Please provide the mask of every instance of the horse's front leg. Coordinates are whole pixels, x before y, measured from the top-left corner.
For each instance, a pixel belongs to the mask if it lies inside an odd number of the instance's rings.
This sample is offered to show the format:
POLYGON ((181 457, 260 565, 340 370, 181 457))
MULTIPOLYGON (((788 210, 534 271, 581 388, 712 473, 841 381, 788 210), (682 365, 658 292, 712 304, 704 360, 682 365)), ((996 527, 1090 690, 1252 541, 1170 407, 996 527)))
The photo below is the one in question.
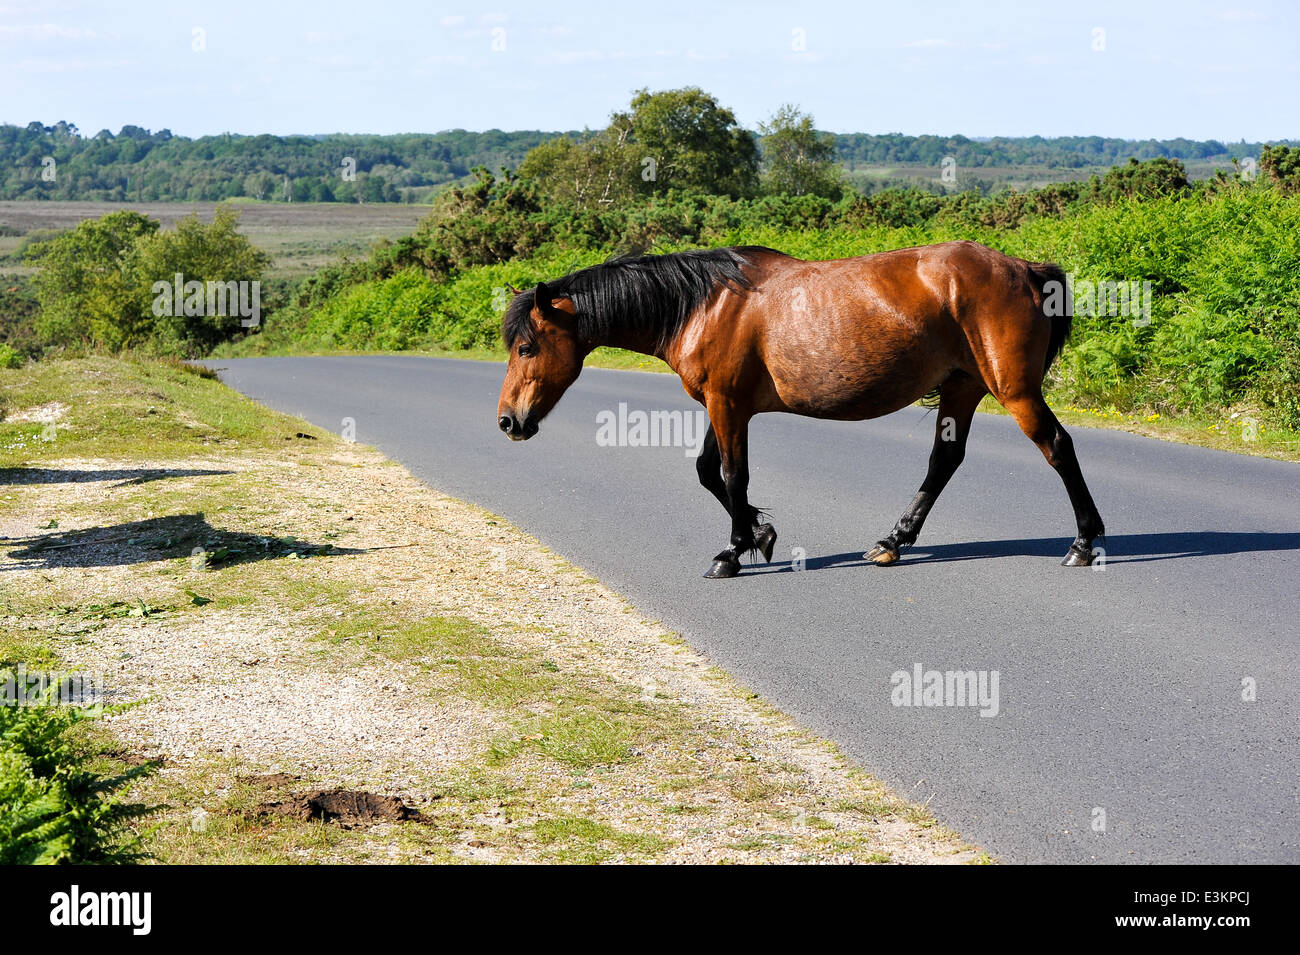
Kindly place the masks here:
POLYGON ((748 503, 747 494, 749 478, 747 455, 747 435, 749 416, 721 403, 710 403, 709 411, 712 424, 703 449, 699 466, 701 482, 711 490, 715 490, 712 476, 720 463, 722 495, 718 495, 726 506, 731 520, 730 546, 717 555, 705 576, 713 579, 735 577, 740 571, 740 555, 748 551, 762 551, 765 560, 770 562, 777 535, 771 524, 759 524, 759 511, 748 503))

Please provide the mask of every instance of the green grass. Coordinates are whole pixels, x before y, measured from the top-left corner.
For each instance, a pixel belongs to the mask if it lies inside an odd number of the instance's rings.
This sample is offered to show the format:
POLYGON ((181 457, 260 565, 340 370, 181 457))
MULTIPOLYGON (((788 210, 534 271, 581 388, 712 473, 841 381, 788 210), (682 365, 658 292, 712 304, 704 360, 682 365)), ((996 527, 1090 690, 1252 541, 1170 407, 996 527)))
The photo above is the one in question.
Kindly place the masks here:
POLYGON ((410 620, 394 619, 364 608, 344 619, 329 622, 317 635, 318 639, 335 646, 351 645, 393 661, 414 664, 431 673, 443 691, 507 711, 563 690, 569 678, 539 655, 522 652, 495 639, 487 628, 461 617, 433 616, 410 620))
POLYGON ((578 816, 558 816, 537 822, 531 829, 537 841, 548 848, 548 861, 581 864, 593 864, 605 861, 617 855, 636 857, 658 854, 673 844, 655 835, 622 830, 578 816))
POLYGON ((0 469, 18 467, 34 460, 53 457, 137 457, 149 459, 178 458, 223 450, 250 450, 280 447, 302 429, 301 421, 254 404, 195 367, 175 361, 96 357, 66 361, 37 362, 20 369, 0 369, 0 407, 7 415, 0 423, 0 469), (66 407, 65 414, 51 424, 10 420, 16 412, 57 403, 66 407))
MULTIPOLYGON (((46 639, 28 632, 15 632, 0 627, 0 670, 24 665, 29 672, 51 671, 57 669, 61 662, 58 655, 46 639)), ((0 600, 0 612, 12 613, 13 609, 0 600)))

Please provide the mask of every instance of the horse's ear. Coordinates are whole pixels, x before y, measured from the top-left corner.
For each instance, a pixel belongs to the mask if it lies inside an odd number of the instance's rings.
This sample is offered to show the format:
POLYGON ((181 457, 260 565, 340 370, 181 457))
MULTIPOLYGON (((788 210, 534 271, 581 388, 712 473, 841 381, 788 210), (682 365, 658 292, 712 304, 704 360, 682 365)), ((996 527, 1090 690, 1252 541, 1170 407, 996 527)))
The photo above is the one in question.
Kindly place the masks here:
POLYGON ((544 283, 538 283, 534 293, 534 302, 540 317, 561 326, 569 326, 574 316, 572 299, 564 298, 560 299, 561 305, 557 305, 552 293, 544 283))
POLYGON ((549 318, 551 313, 554 309, 552 303, 551 294, 544 282, 539 282, 534 291, 534 302, 540 316, 544 318, 549 318))

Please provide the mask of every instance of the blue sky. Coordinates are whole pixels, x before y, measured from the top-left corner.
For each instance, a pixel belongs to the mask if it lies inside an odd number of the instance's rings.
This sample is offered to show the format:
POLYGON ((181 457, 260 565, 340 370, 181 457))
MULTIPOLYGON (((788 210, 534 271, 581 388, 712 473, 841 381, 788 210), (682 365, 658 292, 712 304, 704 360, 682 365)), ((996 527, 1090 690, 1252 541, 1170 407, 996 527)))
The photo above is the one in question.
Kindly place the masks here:
POLYGON ((58 0, 0 0, 0 123, 73 121, 85 134, 130 123, 192 136, 213 133, 428 132, 451 128, 562 129, 599 128, 635 89, 699 85, 712 93, 751 128, 787 101, 813 113, 820 128, 841 131, 997 135, 1078 135, 1236 140, 1300 139, 1300 3, 1248 0, 1079 3, 807 2, 719 4, 670 0, 508 3, 482 0, 483 6, 405 2, 134 2, 81 3, 58 0))

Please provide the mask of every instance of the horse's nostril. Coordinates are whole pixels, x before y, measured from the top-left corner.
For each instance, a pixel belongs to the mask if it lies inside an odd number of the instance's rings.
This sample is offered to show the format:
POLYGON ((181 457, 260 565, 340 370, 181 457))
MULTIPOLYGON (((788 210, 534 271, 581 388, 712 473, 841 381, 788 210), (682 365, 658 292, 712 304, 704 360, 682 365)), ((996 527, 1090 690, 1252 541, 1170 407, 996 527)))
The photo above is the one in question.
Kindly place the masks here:
POLYGON ((512 427, 513 421, 511 417, 506 415, 500 417, 498 422, 500 430, 507 434, 510 433, 512 427))

